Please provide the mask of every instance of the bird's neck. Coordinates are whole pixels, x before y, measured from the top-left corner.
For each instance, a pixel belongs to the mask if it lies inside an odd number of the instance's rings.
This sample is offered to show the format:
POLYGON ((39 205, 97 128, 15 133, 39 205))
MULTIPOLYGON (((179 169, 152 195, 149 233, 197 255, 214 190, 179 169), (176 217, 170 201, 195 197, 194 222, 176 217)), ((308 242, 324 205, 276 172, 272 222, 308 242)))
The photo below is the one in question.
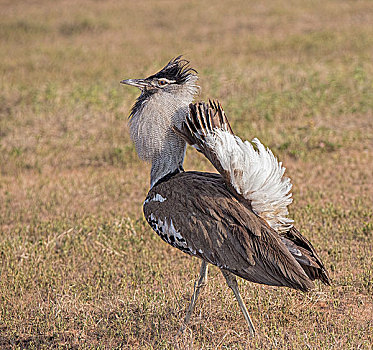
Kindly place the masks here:
POLYGON ((150 178, 150 187, 152 187, 163 178, 168 175, 174 173, 183 171, 183 165, 186 147, 186 142, 174 133, 175 137, 170 137, 167 144, 160 154, 153 158, 152 162, 150 178))
POLYGON ((168 94, 160 94, 156 96, 152 96, 149 100, 145 102, 140 110, 134 114, 130 121, 130 129, 131 137, 135 144, 136 150, 140 158, 152 164, 150 182, 152 186, 165 176, 182 168, 185 154, 186 144, 184 140, 172 130, 172 126, 180 127, 189 112, 189 104, 193 99, 193 95, 188 94, 183 98, 168 94))

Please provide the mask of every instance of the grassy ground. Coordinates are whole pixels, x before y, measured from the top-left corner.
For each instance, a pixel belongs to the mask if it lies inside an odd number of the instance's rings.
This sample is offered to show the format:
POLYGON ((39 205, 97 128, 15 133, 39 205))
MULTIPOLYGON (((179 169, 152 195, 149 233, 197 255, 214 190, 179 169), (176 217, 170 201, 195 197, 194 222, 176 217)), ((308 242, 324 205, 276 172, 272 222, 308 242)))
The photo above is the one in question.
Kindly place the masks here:
MULTIPOLYGON (((373 340, 373 246, 372 242, 373 104, 373 11, 371 1, 153 1, 4 1, 0 5, 0 234, 0 348, 38 348, 211 349, 371 349, 373 340), (251 338, 234 298, 217 269, 212 268, 208 285, 201 295, 191 324, 182 337, 174 338, 184 316, 200 263, 163 243, 144 221, 140 207, 148 189, 148 166, 140 163, 128 136, 127 121, 128 112, 138 92, 118 85, 120 79, 146 76, 158 70, 172 57, 184 53, 199 72, 202 89, 199 99, 219 98, 239 135, 247 140, 258 136, 286 165, 294 185, 294 202, 290 211, 298 227, 314 243, 324 260, 333 280, 331 288, 319 285, 310 294, 256 285, 241 280, 240 288, 258 331, 256 338, 251 338)), ((211 170, 211 165, 191 149, 187 154, 186 169, 211 170)))

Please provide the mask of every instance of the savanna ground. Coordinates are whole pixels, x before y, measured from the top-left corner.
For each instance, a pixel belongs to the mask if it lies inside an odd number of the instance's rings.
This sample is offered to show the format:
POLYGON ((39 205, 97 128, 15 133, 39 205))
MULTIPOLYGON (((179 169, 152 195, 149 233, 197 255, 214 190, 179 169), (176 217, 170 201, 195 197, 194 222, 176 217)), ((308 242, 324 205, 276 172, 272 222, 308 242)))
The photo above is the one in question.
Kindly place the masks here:
MULTIPOLYGON (((371 349, 373 340, 373 245, 372 240, 373 106, 373 9, 371 1, 141 1, 2 1, 0 5, 0 257, 0 347, 5 349, 74 348, 174 349, 371 349), (148 190, 149 166, 139 162, 128 135, 127 115, 139 91, 118 85, 121 79, 147 76, 158 70, 171 58, 183 53, 199 72, 202 91, 198 99, 219 98, 237 133, 246 140, 257 137, 283 161, 293 182, 294 202, 290 209, 297 226, 313 243, 324 260, 334 284, 329 288, 318 283, 310 294, 240 282, 240 288, 257 329, 257 335, 252 339, 234 298, 217 269, 211 267, 208 286, 203 290, 190 326, 183 335, 175 338, 185 313, 199 269, 199 262, 165 244, 146 224, 142 215, 142 203, 148 190)), ((185 169, 212 170, 208 162, 193 150, 188 150, 185 169)))

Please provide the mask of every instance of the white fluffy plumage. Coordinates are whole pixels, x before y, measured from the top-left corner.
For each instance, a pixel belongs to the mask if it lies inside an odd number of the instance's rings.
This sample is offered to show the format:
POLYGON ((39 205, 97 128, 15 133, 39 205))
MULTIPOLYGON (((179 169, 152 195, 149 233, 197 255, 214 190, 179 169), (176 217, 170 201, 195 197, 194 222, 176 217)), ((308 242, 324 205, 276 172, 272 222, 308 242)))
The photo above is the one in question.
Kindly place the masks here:
POLYGON ((290 190, 292 186, 289 178, 283 176, 285 169, 273 154, 269 148, 265 148, 261 142, 255 137, 251 143, 247 141, 243 142, 240 138, 222 129, 214 129, 213 133, 209 133, 206 138, 206 141, 215 152, 224 170, 229 172, 232 184, 238 193, 251 202, 252 207, 256 214, 262 217, 274 229, 279 232, 288 231, 292 226, 293 221, 287 217, 288 213, 287 207, 292 201, 290 190))

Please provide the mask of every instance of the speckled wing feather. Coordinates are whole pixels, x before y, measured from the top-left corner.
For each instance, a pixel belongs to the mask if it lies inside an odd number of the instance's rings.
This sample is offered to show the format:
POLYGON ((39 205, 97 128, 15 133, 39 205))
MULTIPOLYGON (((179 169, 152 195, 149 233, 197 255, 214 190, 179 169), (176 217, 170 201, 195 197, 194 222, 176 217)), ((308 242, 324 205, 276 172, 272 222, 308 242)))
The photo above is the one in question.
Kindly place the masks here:
POLYGON ((209 157, 211 152, 206 147, 205 138, 209 132, 211 132, 215 129, 222 129, 227 131, 233 135, 233 132, 221 104, 217 101, 213 101, 209 100, 209 103, 200 102, 193 104, 192 102, 189 106, 190 112, 182 126, 181 129, 174 128, 174 130, 182 136, 187 142, 198 150, 202 152, 213 162, 214 166, 220 167, 219 166, 214 158, 211 160, 209 157))
POLYGON ((185 252, 203 259, 210 263, 227 270, 243 278, 253 282, 277 286, 285 286, 306 291, 310 289, 313 285, 306 273, 283 242, 277 232, 271 228, 247 206, 241 201, 236 199, 227 188, 222 177, 217 174, 190 172, 185 172, 176 175, 167 180, 156 185, 150 190, 144 204, 144 210, 145 218, 154 230, 169 244, 185 252))

